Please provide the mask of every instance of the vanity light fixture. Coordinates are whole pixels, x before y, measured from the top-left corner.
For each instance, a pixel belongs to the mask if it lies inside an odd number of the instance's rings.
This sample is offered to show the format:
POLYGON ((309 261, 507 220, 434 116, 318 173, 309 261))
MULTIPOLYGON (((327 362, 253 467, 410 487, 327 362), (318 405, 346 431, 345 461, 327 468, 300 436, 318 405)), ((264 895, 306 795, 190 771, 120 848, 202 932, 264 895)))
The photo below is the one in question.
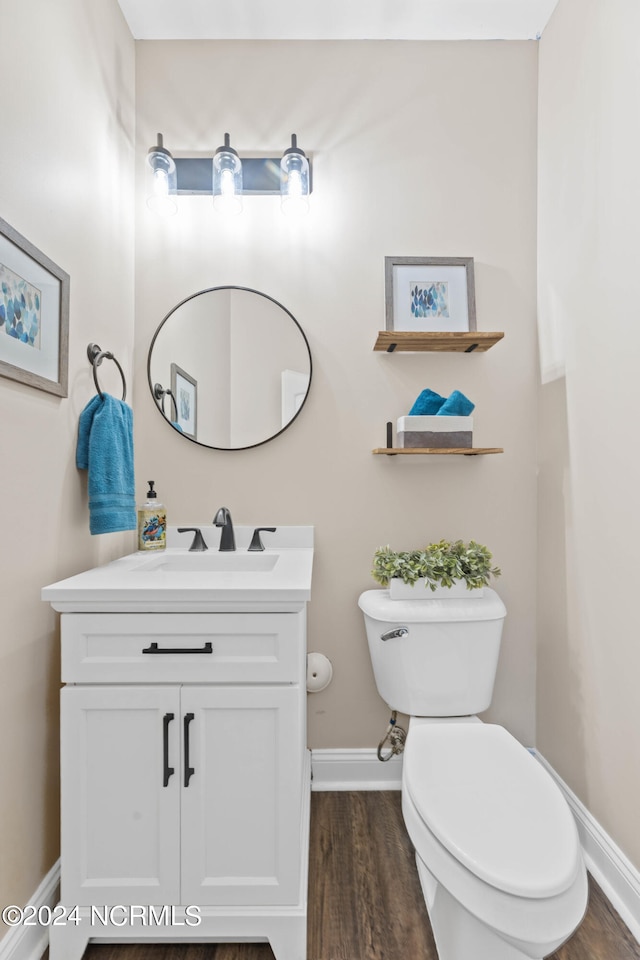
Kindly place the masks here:
POLYGON ((239 214, 242 209, 242 194, 243 184, 242 163, 236 150, 230 146, 230 134, 224 133, 224 145, 217 149, 213 159, 213 201, 214 209, 225 214, 239 214))
POLYGON ((175 157, 164 147, 162 134, 157 135, 158 143, 148 151, 148 164, 152 174, 147 203, 151 210, 164 215, 177 212, 176 197, 182 195, 193 195, 213 197, 214 210, 222 212, 240 213, 244 197, 264 195, 280 196, 282 212, 289 214, 307 213, 312 182, 310 162, 304 152, 298 147, 296 134, 291 135, 291 146, 286 149, 281 157, 254 156, 241 158, 230 144, 230 136, 226 132, 223 144, 209 157, 175 157))
POLYGON ((308 212, 309 204, 309 163, 304 152, 297 145, 297 138, 294 133, 291 138, 291 147, 285 151, 280 163, 280 180, 281 210, 288 215, 299 216, 308 212))
POLYGON ((148 207, 156 213, 162 216, 174 215, 177 211, 177 206, 175 198, 177 187, 176 165, 170 152, 164 147, 162 134, 157 133, 157 144, 149 149, 147 156, 148 167, 150 168, 150 183, 148 191, 147 202, 148 207))

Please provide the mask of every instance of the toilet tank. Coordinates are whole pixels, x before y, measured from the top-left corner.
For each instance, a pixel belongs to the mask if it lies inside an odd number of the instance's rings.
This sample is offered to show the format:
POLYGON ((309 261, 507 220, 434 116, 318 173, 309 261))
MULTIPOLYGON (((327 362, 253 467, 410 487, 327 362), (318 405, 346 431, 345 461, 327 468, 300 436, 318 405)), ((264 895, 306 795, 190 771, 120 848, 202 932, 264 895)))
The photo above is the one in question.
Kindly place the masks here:
POLYGON ((482 597, 463 599, 390 600, 388 590, 375 589, 364 592, 358 600, 364 616, 371 659, 378 691, 390 708, 412 716, 443 717, 471 715, 486 710, 491 702, 497 667, 501 636, 506 609, 497 592, 485 587, 482 597), (382 635, 406 627, 407 634, 382 640, 382 635))

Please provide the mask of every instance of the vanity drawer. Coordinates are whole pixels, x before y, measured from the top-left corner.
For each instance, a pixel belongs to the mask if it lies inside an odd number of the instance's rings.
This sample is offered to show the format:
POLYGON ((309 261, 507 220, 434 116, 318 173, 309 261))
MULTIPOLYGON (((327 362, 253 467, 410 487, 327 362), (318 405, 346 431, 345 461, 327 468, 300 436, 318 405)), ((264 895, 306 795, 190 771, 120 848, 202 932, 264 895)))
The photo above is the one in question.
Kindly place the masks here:
POLYGON ((303 677, 306 652, 304 640, 304 613, 188 613, 163 613, 77 614, 71 613, 62 615, 62 681, 69 683, 155 682, 218 683, 297 683, 303 677))

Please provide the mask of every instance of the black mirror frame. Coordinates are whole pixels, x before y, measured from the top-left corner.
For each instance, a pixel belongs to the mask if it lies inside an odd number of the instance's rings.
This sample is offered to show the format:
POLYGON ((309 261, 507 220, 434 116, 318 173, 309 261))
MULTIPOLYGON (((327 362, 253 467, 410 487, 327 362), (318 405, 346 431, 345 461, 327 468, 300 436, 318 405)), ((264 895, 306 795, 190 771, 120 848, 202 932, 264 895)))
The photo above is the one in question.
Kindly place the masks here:
POLYGON ((173 307, 164 317, 157 328, 150 343, 147 359, 147 373, 149 389, 155 405, 163 420, 179 435, 193 443, 204 448, 229 452, 252 449, 263 445, 273 440, 287 430, 297 418, 307 402, 311 386, 313 371, 312 356, 308 340, 300 324, 289 310, 273 297, 255 289, 237 285, 221 285, 203 289, 185 298, 173 307), (307 350, 309 361, 309 382, 304 399, 295 414, 288 423, 275 433, 257 443, 241 447, 219 447, 204 443, 192 437, 173 426, 171 422, 162 410, 154 389, 154 384, 151 377, 151 356, 155 342, 165 324, 178 309, 197 297, 207 293, 226 290, 236 290, 258 295, 278 306, 288 315, 300 332, 307 350))

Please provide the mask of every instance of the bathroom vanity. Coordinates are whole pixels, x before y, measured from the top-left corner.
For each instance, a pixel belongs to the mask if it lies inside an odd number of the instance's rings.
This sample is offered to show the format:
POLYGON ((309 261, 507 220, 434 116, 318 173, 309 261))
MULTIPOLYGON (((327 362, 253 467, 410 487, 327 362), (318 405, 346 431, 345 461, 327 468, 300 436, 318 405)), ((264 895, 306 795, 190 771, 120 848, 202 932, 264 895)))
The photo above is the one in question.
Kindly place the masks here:
POLYGON ((62 823, 61 924, 51 927, 50 960, 80 960, 89 939, 141 941, 269 941, 277 960, 305 959, 310 780, 309 752, 306 748, 306 604, 310 597, 313 544, 312 527, 279 527, 263 553, 246 553, 252 528, 236 528, 238 550, 224 555, 216 550, 220 531, 203 526, 208 552, 194 554, 170 544, 185 539, 169 529, 169 548, 160 555, 135 554, 44 588, 42 595, 62 616, 61 769, 62 823))

